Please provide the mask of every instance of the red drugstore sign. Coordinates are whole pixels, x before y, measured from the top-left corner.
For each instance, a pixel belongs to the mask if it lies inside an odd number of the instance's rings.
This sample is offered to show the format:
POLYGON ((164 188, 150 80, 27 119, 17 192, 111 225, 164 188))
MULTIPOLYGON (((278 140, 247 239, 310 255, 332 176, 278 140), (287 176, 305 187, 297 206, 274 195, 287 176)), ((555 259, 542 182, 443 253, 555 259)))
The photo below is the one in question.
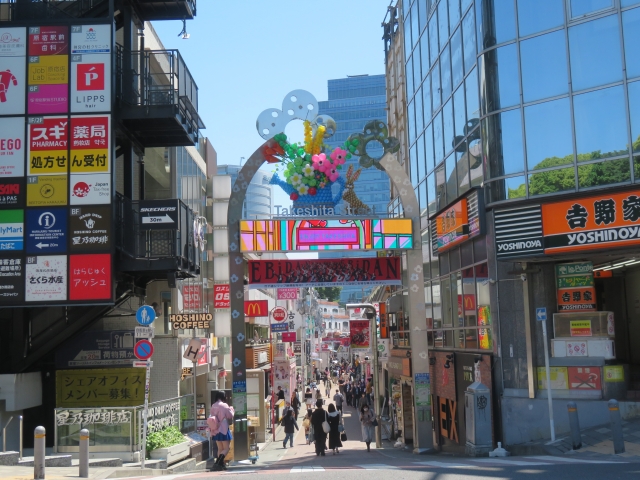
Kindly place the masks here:
POLYGON ((230 308, 229 288, 229 284, 215 284, 214 287, 214 308, 218 309, 225 308, 230 308))

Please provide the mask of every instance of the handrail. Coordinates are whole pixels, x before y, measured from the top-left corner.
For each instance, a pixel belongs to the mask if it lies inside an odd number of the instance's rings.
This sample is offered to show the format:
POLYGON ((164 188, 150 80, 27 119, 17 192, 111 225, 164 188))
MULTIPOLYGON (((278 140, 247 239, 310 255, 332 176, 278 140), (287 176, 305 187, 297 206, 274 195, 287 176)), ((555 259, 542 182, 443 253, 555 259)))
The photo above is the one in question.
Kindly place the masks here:
POLYGON ((6 429, 14 417, 12 415, 4 426, 2 430, 3 444, 3 452, 6 452, 6 429))

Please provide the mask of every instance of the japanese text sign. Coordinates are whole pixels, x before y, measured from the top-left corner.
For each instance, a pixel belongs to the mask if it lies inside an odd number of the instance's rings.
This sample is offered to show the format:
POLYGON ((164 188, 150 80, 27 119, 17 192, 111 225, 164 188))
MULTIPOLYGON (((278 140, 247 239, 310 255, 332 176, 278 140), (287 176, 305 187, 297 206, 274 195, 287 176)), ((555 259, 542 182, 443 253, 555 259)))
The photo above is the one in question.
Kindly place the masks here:
POLYGON ((29 27, 29 55, 34 56, 68 55, 69 51, 69 29, 65 26, 43 26, 39 27, 29 27))
POLYGON ((570 320, 570 333, 571 337, 580 337, 585 336, 589 337, 593 335, 592 334, 591 320, 570 320))
POLYGON ((69 300, 110 300, 112 296, 111 267, 111 254, 94 254, 92 255, 71 255, 69 258, 69 300))
POLYGON ((593 266, 591 262, 579 262, 577 263, 560 264, 556 265, 557 296, 558 312, 569 311, 596 311, 595 290, 593 272, 593 266))
POLYGON ((12 257, 10 258, 4 258, 0 259, 0 304, 13 304, 24 301, 24 266, 23 259, 19 257, 12 257))
POLYGON ((67 256, 63 255, 26 257, 26 277, 25 298, 27 302, 43 302, 65 300, 67 299, 67 256))
POLYGON ((109 145, 110 137, 109 133, 110 119, 110 115, 102 115, 98 116, 76 116, 71 118, 71 173, 85 173, 106 172, 110 172, 109 153, 109 145))
POLYGON ((201 308, 202 292, 202 285, 189 285, 185 284, 182 288, 183 302, 183 310, 198 310, 201 308))
POLYGON ((640 191, 631 191, 624 193, 617 193, 551 203, 542 205, 543 227, 546 254, 586 250, 613 246, 617 247, 640 244, 640 191))
POLYGON ((145 370, 133 368, 111 368, 103 369, 57 370, 56 375, 56 407, 100 407, 123 406, 134 406, 141 405, 144 401, 145 379, 145 370))
POLYGON ((69 122, 67 117, 33 117, 29 118, 28 133, 28 175, 54 174, 67 173, 68 159, 68 126, 69 122))
POLYGON ((438 251, 444 251, 466 240, 469 232, 468 221, 467 199, 461 199, 436 217, 435 219, 438 245, 438 251))
POLYGON ((79 253, 105 251, 109 251, 111 244, 111 208, 108 206, 82 206, 71 208, 69 220, 70 251, 79 253))
POLYGON ((218 309, 219 308, 230 308, 229 288, 229 284, 215 284, 214 287, 214 308, 218 309))

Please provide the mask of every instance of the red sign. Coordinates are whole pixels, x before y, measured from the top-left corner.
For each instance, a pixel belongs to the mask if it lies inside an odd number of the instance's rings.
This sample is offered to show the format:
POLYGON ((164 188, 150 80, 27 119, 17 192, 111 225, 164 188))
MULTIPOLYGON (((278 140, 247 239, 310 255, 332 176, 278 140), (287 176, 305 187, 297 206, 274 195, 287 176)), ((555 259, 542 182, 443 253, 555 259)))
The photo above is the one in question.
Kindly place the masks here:
MULTIPOLYGON (((30 33, 29 38, 29 56, 35 56, 60 55, 64 55, 68 54, 69 38, 68 27, 64 26, 44 26, 38 27, 38 33, 30 33)), ((30 27, 31 32, 34 27, 30 27)))
POLYGON ((148 360, 153 354, 154 350, 153 346, 149 340, 143 339, 137 342, 134 346, 134 355, 140 360, 148 360))
POLYGON ((278 289, 277 290, 277 299, 280 300, 293 300, 297 299, 298 295, 298 289, 296 288, 280 288, 278 289))
POLYGON ((402 285, 400 257, 387 257, 381 258, 372 257, 364 258, 322 259, 292 260, 249 260, 249 284, 255 288, 261 287, 272 288, 306 286, 365 285, 402 285))
POLYGON ((209 363, 208 352, 208 339, 201 339, 201 346, 198 355, 197 360, 197 364, 200 365, 206 365, 209 363))
POLYGON ((595 390, 599 391, 602 389, 601 378, 601 367, 567 367, 568 371, 568 377, 569 389, 576 390, 595 390))
POLYGON ((214 308, 218 309, 219 308, 230 308, 229 288, 229 284, 215 284, 214 287, 214 308))
POLYGON ((282 335, 282 341, 285 342, 293 342, 297 341, 297 333, 295 332, 283 332, 282 335))
POLYGON ((69 260, 69 300, 110 300, 112 296, 111 267, 111 254, 93 254, 91 255, 70 255, 69 260))
POLYGON ((349 322, 350 328, 350 335, 351 347, 354 349, 368 349, 370 345, 370 320, 352 320, 349 322))
POLYGON ((200 285, 184 285, 182 290, 183 296, 183 310, 198 310, 201 308, 202 286, 200 285))
POLYGON ((267 317, 269 313, 268 312, 268 300, 251 300, 244 302, 244 312, 245 316, 252 317, 267 317))
POLYGON ((284 321, 287 317, 287 311, 285 308, 281 307, 276 307, 271 310, 271 315, 274 320, 278 322, 280 322, 284 321))
POLYGON ((88 150, 92 149, 107 150, 109 143, 109 118, 106 114, 102 116, 75 116, 71 118, 71 150, 88 150))
POLYGON ((105 90, 105 63, 94 63, 86 64, 80 63, 77 67, 77 91, 86 91, 105 90))
POLYGON ((439 251, 444 251, 464 241, 468 238, 469 231, 468 220, 467 199, 464 198, 451 206, 445 211, 438 215, 435 220, 436 224, 437 242, 439 251))

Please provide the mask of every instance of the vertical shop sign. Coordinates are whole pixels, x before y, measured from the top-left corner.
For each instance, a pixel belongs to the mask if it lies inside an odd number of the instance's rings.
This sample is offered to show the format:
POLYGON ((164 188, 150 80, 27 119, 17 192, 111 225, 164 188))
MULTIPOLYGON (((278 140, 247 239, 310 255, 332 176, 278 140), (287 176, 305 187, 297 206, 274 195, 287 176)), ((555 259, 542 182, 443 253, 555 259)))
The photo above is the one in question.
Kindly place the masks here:
POLYGON ((182 291, 183 297, 183 306, 184 310, 198 310, 201 308, 202 290, 202 285, 183 285, 182 291))
POLYGON ((30 117, 28 128, 28 175, 39 175, 66 174, 68 165, 68 129, 69 121, 67 116, 56 116, 54 117, 30 117))
POLYGON ((111 246, 111 209, 107 206, 84 206, 70 208, 69 235, 71 240, 70 247, 71 252, 84 252, 109 251, 111 246))
POLYGON ((59 301, 67 299, 67 256, 63 255, 57 255, 53 256, 26 256, 25 300, 28 302, 38 302, 59 301))
POLYGON ((579 262, 577 263, 560 264, 556 265, 557 294, 558 312, 571 311, 596 311, 595 290, 593 272, 593 266, 591 262, 579 262))
POLYGON ((69 101, 68 95, 69 71, 69 32, 67 26, 29 27, 29 34, 28 100, 28 114, 37 114, 67 113, 69 101))
MULTIPOLYGON (((0 177, 24 177, 24 161, 25 147, 24 120, 21 118, 0 118, 0 177)), ((2 114, 2 104, 0 101, 0 114, 2 114)), ((2 88, 0 85, 0 97, 2 88)), ((0 71, 0 78, 2 74, 0 71)))
POLYGON ((229 284, 215 284, 214 287, 214 308, 218 309, 221 308, 230 308, 229 288, 229 284))
POLYGON ((12 257, 0 259, 0 305, 13 304, 24 301, 24 265, 22 257, 12 256, 12 257))
POLYGON ((110 137, 109 133, 110 119, 109 115, 99 115, 95 116, 75 116, 71 118, 71 149, 70 153, 71 165, 71 173, 97 173, 110 171, 109 153, 110 137))
POLYGON ((70 255, 69 260, 69 300, 110 300, 112 296, 111 267, 111 254, 94 254, 92 255, 70 255))

